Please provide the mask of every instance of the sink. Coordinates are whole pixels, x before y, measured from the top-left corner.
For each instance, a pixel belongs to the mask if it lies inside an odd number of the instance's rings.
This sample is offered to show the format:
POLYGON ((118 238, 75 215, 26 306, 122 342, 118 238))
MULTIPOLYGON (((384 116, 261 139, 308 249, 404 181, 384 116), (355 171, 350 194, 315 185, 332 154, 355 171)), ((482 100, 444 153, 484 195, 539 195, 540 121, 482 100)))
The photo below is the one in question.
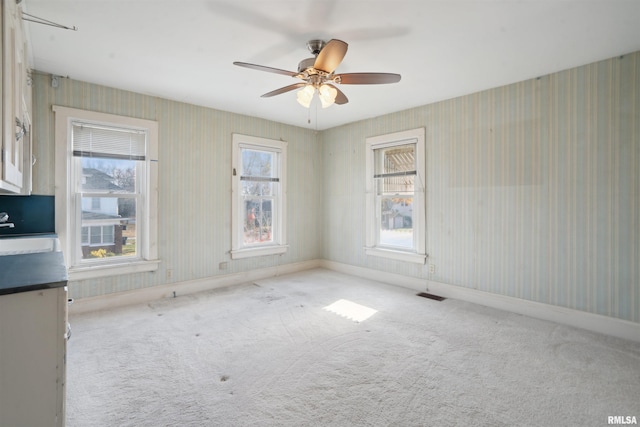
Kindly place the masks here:
POLYGON ((0 256, 37 253, 50 252, 61 252, 61 246, 59 240, 56 236, 30 236, 28 237, 0 238, 0 256))

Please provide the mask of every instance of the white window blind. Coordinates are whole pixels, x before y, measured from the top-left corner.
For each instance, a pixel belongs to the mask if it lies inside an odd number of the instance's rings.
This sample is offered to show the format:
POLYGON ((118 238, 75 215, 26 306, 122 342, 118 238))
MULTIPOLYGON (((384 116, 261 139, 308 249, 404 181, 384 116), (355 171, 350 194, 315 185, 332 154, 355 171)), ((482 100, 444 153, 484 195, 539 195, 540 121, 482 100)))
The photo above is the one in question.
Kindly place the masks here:
POLYGON ((114 128, 78 122, 72 122, 72 146, 74 156, 85 157, 112 158, 134 160, 145 160, 146 144, 146 132, 133 129, 121 128, 114 128))
POLYGON ((375 163, 374 178, 395 178, 399 177, 417 175, 415 168, 415 145, 418 140, 413 140, 403 145, 374 149, 375 163))

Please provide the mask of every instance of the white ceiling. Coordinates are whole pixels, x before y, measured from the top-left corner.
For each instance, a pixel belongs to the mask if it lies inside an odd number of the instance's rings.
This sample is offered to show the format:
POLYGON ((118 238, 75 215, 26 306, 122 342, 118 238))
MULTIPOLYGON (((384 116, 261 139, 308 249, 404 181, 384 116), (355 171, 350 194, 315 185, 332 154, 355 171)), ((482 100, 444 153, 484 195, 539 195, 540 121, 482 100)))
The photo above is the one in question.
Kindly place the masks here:
POLYGON ((640 0, 387 0, 282 0, 22 0, 24 10, 33 15, 68 26, 77 26, 77 32, 25 22, 31 46, 32 67, 38 71, 299 126, 324 129, 518 81, 640 50, 640 0), (297 82, 296 78, 237 67, 231 62, 240 61, 295 71, 300 60, 311 56, 305 42, 314 39, 344 39, 350 47, 337 72, 388 72, 402 74, 401 82, 389 85, 341 85, 350 102, 342 106, 302 108, 296 101, 295 91, 270 98, 260 98, 263 93, 297 82))

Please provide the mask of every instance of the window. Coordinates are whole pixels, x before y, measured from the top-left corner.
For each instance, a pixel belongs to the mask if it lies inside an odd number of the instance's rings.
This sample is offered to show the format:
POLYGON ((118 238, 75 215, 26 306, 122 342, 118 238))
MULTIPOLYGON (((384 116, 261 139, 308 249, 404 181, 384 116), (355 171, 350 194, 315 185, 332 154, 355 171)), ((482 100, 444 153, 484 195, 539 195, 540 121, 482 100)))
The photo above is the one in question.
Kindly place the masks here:
POLYGON ((235 134, 233 134, 232 215, 232 247, 231 256, 235 259, 262 255, 286 253, 285 211, 286 185, 285 173, 286 167, 286 142, 235 134))
POLYGON ((69 268, 70 279, 80 279, 153 270, 157 269, 157 122, 55 106, 56 117, 56 229, 65 250, 65 258, 69 268))
POLYGON ((421 263, 426 261, 425 244, 426 239, 425 226, 425 134, 423 128, 368 138, 366 144, 367 203, 366 224, 367 230, 365 251, 369 255, 385 257, 400 260, 421 263))
MULTIPOLYGON (((100 210, 100 200, 102 200, 98 197, 95 197, 91 199, 91 205, 92 203, 91 209, 94 210, 100 210)), ((83 185, 86 181, 83 180, 83 185)))
POLYGON ((114 245, 114 226, 83 226, 81 232, 81 240, 82 246, 93 246, 114 245))

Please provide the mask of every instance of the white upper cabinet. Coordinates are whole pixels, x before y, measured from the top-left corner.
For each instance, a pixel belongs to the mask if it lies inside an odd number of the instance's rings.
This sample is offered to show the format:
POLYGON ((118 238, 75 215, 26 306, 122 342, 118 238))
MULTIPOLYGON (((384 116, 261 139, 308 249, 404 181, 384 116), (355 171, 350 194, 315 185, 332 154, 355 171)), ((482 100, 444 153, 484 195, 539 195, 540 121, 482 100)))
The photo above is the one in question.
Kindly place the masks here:
POLYGON ((1 171, 0 182, 0 192, 5 193, 30 194, 31 190, 31 166, 32 162, 31 143, 31 89, 26 60, 27 56, 21 6, 14 0, 1 0, 2 14, 2 80, 2 114, 2 154, 0 158, 1 171))

